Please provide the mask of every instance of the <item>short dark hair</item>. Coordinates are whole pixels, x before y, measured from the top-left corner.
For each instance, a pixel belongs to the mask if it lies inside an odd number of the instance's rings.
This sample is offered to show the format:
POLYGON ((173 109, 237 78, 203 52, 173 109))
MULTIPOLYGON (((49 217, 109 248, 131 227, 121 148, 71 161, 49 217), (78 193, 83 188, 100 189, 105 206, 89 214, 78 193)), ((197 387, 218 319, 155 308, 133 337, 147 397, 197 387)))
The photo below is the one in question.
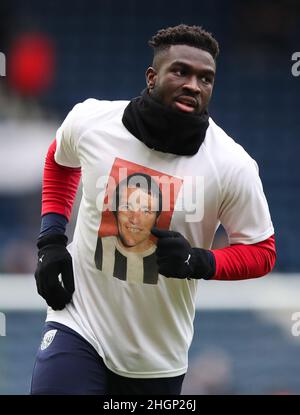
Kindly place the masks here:
POLYGON ((114 207, 113 212, 116 217, 119 207, 120 199, 120 195, 124 187, 134 187, 138 188, 155 197, 158 199, 158 207, 156 211, 156 216, 158 217, 162 210, 162 194, 158 184, 157 183, 154 178, 147 174, 141 172, 137 172, 128 176, 120 182, 118 184, 116 187, 113 200, 113 205, 114 207))
POLYGON ((195 47, 209 52, 215 61, 219 53, 219 47, 218 43, 211 33, 207 32, 200 26, 191 26, 184 24, 179 25, 159 30, 148 42, 148 45, 153 48, 154 52, 154 57, 163 50, 167 50, 171 45, 175 45, 182 44, 195 47))

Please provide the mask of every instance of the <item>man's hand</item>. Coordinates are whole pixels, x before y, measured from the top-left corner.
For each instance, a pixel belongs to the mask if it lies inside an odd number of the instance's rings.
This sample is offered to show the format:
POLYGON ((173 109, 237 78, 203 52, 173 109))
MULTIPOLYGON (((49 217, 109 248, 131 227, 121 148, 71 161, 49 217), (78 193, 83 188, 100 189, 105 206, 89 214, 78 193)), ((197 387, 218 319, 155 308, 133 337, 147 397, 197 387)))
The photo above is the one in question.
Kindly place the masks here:
POLYGON ((215 275, 215 262, 213 252, 199 248, 192 248, 188 241, 178 232, 157 229, 153 227, 151 231, 154 236, 158 238, 157 243, 157 248, 156 253, 159 273, 165 277, 182 278, 192 278, 199 279, 201 278, 208 279, 215 275))
POLYGON ((37 245, 39 249, 38 254, 38 261, 35 276, 38 293, 46 300, 47 304, 55 310, 62 310, 66 304, 70 302, 74 291, 74 280, 72 262, 71 256, 66 248, 67 238, 64 234, 49 234, 39 239, 37 245), (61 274, 61 282, 59 281, 59 274, 61 274))

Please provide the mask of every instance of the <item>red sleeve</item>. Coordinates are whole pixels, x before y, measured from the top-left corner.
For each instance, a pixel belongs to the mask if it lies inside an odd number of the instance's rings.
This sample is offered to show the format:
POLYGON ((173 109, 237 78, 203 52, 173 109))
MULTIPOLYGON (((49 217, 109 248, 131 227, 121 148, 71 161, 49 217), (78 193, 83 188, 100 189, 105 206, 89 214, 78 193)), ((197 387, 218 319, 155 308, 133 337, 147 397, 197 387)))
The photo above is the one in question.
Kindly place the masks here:
POLYGON ((272 236, 265 240, 256 244, 248 245, 236 244, 225 248, 213 250, 216 262, 216 275, 211 279, 220 280, 240 280, 260 277, 270 272, 274 268, 276 257, 275 238, 273 234, 272 236))
POLYGON ((81 168, 72 168, 59 165, 55 160, 54 156, 56 149, 56 140, 54 140, 48 150, 45 161, 42 194, 42 215, 49 213, 57 213, 65 216, 69 221, 80 179, 81 173, 81 168))

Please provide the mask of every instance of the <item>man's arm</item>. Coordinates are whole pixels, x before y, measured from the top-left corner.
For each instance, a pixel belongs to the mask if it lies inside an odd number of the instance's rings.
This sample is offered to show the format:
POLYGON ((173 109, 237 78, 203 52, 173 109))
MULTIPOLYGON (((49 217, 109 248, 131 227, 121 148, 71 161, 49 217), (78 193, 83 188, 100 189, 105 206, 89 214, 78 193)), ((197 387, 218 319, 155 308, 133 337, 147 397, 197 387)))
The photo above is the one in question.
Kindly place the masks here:
POLYGON ((240 244, 216 250, 208 250, 200 248, 192 248, 188 241, 178 232, 157 229, 153 227, 152 234, 158 238, 156 251, 159 273, 167 277, 184 278, 227 280, 237 280, 255 278, 265 275, 273 269, 276 257, 275 242, 274 235, 264 241, 250 245, 244 245, 240 244))
POLYGON ((212 279, 221 280, 237 280, 261 277, 271 272, 275 265, 276 257, 275 236, 273 235, 265 240, 255 244, 246 245, 242 244, 233 245, 224 248, 211 251, 214 255, 215 261, 215 273, 212 279))
POLYGON ((42 218, 41 229, 37 244, 38 248, 38 262, 35 275, 38 293, 45 299, 48 305, 55 309, 61 310, 70 302, 74 291, 74 279, 73 274, 72 259, 66 247, 67 241, 67 237, 64 235, 67 222, 70 218, 72 209, 79 183, 81 172, 80 168, 73 168, 60 165, 56 162, 54 157, 56 149, 56 139, 50 146, 46 157, 44 171, 42 195, 42 218), (58 280, 61 273, 62 283, 58 280))
POLYGON ((54 213, 62 215, 69 221, 81 175, 81 168, 66 167, 56 163, 54 156, 56 149, 56 140, 54 140, 50 146, 45 161, 42 194, 42 216, 49 213, 54 213))

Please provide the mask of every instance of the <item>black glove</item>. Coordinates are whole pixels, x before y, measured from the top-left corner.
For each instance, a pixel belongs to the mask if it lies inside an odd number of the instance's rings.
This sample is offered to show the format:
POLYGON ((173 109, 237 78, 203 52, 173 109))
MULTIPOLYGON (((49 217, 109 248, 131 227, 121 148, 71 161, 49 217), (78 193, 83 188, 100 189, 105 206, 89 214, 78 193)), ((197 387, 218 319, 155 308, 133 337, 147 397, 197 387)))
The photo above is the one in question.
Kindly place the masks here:
POLYGON ((46 300, 47 304, 55 310, 62 310, 66 304, 70 302, 74 291, 74 280, 72 263, 72 259, 66 247, 67 241, 67 237, 62 234, 49 234, 39 239, 37 245, 39 249, 38 254, 38 261, 35 276, 38 293, 46 300), (62 284, 59 280, 59 274, 61 274, 62 284))
POLYGON ((152 228, 151 233, 158 238, 157 243, 157 248, 156 252, 158 268, 159 273, 166 277, 181 278, 208 279, 215 275, 215 259, 213 253, 207 250, 200 248, 192 248, 187 240, 178 232, 163 230, 156 228, 152 228))

